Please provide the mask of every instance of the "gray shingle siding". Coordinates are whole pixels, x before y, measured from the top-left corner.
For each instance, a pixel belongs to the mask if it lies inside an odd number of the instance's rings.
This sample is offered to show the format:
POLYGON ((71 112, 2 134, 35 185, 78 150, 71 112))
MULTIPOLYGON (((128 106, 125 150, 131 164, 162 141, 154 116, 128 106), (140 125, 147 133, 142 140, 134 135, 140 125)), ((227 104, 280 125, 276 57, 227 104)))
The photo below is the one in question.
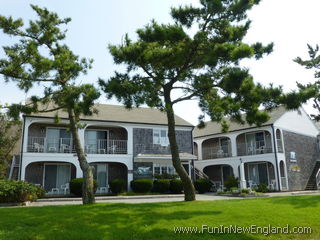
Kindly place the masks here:
POLYGON ((289 190, 304 190, 306 186, 311 174, 313 170, 317 159, 319 155, 317 145, 317 140, 316 138, 298 134, 286 131, 283 131, 285 154, 287 169, 288 178, 289 190), (292 162, 290 159, 290 152, 296 152, 296 162, 292 162), (293 171, 292 167, 293 168, 297 166, 300 168, 300 171, 293 171))
MULTIPOLYGON (((133 155, 135 156, 140 152, 141 148, 141 146, 149 146, 153 144, 153 129, 139 128, 134 128, 133 131, 133 155)), ((179 149, 181 152, 192 153, 192 143, 193 145, 192 136, 192 131, 182 131, 178 130, 180 131, 176 131, 176 137, 179 149)), ((165 153, 161 151, 159 151, 155 148, 149 153, 156 154, 165 153)), ((166 152, 169 153, 171 152, 166 152)))

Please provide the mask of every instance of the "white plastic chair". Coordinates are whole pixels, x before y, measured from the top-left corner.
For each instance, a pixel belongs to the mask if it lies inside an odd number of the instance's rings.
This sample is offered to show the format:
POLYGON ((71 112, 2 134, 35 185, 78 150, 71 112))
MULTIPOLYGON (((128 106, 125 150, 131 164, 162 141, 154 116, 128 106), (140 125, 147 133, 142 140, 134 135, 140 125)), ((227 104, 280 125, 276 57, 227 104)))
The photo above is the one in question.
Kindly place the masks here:
POLYGON ((43 152, 44 148, 44 146, 38 143, 34 143, 34 149, 38 151, 36 152, 43 152))
POLYGON ((268 186, 269 189, 274 190, 275 190, 276 180, 274 179, 273 178, 268 186))
POLYGON ((70 152, 70 145, 65 144, 61 144, 61 152, 63 152, 61 153, 70 152))
POLYGON ((65 195, 68 193, 69 193, 70 187, 69 183, 65 183, 67 184, 61 185, 60 189, 62 190, 65 195))
POLYGON ((257 184, 255 183, 251 180, 248 181, 250 190, 253 190, 257 188, 257 184))
POLYGON ((224 155, 224 151, 221 149, 220 148, 217 152, 217 156, 219 157, 223 157, 224 155))

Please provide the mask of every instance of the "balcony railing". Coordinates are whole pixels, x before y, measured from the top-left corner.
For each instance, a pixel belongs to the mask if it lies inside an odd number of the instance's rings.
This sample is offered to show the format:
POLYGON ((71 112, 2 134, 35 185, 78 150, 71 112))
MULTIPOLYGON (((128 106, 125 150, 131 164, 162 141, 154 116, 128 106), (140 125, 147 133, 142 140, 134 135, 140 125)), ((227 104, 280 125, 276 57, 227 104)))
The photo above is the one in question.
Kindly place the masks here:
POLYGON ((73 143, 72 138, 59 138, 55 139, 55 138, 34 137, 29 137, 28 139, 28 143, 27 152, 31 152, 52 153, 74 153, 75 149, 73 143))
POLYGON ((266 146, 265 141, 257 141, 252 144, 237 144, 237 154, 238 156, 253 155, 261 154, 272 153, 273 151, 271 146, 266 146))
MULTIPOLYGON (((166 155, 171 154, 170 145, 166 146, 163 146, 159 144, 136 144, 135 146, 135 150, 137 154, 162 154, 166 155)), ((182 153, 184 152, 189 153, 190 151, 190 149, 179 147, 179 152, 182 153)))
POLYGON ((279 153, 283 153, 283 150, 282 143, 281 139, 277 139, 276 142, 277 140, 277 150, 279 153))
POLYGON ((204 147, 202 150, 203 160, 213 159, 222 158, 231 157, 231 149, 225 149, 217 147, 204 147))
POLYGON ((127 140, 114 140, 108 139, 110 140, 104 139, 98 139, 96 142, 90 143, 87 141, 86 140, 85 148, 85 152, 89 154, 127 154, 127 140))

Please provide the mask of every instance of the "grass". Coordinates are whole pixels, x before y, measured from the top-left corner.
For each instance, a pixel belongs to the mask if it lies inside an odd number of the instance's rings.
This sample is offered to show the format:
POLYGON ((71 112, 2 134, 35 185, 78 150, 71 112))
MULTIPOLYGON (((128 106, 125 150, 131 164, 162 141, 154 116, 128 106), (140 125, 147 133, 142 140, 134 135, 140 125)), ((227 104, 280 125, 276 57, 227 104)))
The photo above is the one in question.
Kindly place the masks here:
POLYGON ((0 240, 104 240, 108 239, 121 240, 140 239, 138 240, 179 239, 189 240, 198 239, 222 239, 226 240, 233 239, 247 240, 264 239, 320 239, 320 196, 298 196, 294 197, 282 197, 236 200, 157 203, 133 204, 98 204, 86 206, 79 205, 65 206, 6 208, 0 208, 0 240), (200 229, 202 224, 210 226, 228 225, 233 224, 240 226, 248 226, 252 225, 263 226, 271 225, 276 226, 308 226, 312 228, 312 234, 303 235, 283 234, 277 234, 268 236, 248 234, 175 234, 172 228, 178 226, 191 227, 198 226, 200 229))

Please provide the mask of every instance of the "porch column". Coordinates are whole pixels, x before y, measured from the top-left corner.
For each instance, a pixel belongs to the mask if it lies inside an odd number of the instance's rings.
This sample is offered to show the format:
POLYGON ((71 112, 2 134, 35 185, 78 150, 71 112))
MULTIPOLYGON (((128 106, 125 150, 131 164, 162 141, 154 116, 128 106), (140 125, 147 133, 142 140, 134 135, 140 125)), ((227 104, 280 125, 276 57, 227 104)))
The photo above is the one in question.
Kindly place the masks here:
POLYGON ((25 174, 27 163, 24 161, 20 161, 20 166, 21 170, 20 168, 21 173, 20 180, 24 181, 25 179, 25 174))
POLYGON ((134 146, 133 145, 133 128, 131 127, 125 127, 125 128, 127 132, 127 139, 128 137, 127 144, 127 154, 128 154, 132 155, 133 153, 134 146))
POLYGON ((202 144, 204 140, 200 140, 198 141, 194 141, 197 143, 198 153, 197 160, 203 160, 202 151, 202 144))
POLYGON ((242 189, 246 189, 247 187, 245 176, 244 164, 241 160, 240 167, 240 188, 242 189))
POLYGON ((236 136, 237 135, 234 134, 230 135, 231 147, 231 153, 232 155, 230 156, 234 157, 237 156, 237 147, 236 140, 236 136))
POLYGON ((80 128, 82 129, 78 129, 79 139, 80 137, 80 142, 83 148, 84 150, 85 148, 85 138, 84 140, 85 136, 84 138, 85 134, 84 135, 85 131, 85 128, 80 128))
POLYGON ((28 144, 28 138, 29 132, 28 134, 29 128, 29 126, 32 124, 32 120, 26 119, 25 117, 24 130, 23 143, 22 150, 23 152, 27 152, 28 144))
POLYGON ((130 184, 133 179, 133 170, 128 170, 127 182, 128 186, 127 188, 129 192, 130 190, 131 192, 131 188, 130 184))

